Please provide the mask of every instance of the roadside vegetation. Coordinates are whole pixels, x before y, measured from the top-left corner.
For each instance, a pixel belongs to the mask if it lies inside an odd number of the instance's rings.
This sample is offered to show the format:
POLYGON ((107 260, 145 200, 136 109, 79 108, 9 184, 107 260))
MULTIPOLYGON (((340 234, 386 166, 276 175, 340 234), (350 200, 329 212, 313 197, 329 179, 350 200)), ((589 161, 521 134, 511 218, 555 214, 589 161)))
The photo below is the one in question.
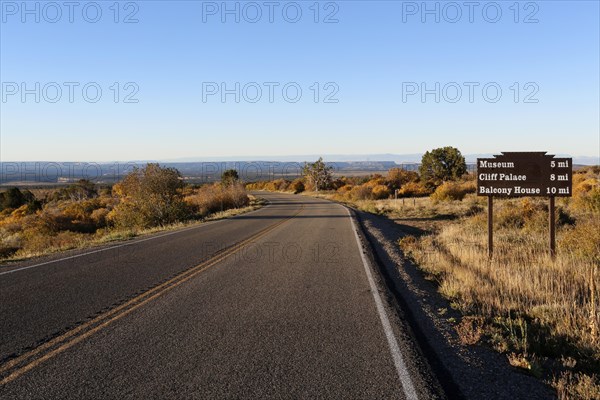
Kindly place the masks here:
MULTIPOLYGON (((309 194, 345 203, 367 212, 383 215, 395 221, 404 235, 398 244, 406 255, 423 271, 427 278, 437 283, 439 293, 450 301, 451 307, 462 312, 461 320, 450 319, 464 345, 486 345, 505 355, 512 366, 542 379, 555 388, 559 399, 600 399, 600 210, 600 167, 586 167, 573 172, 573 198, 557 198, 557 256, 553 260, 548 253, 548 199, 542 198, 496 199, 494 209, 494 256, 490 259, 487 252, 487 207, 485 197, 477 197, 475 175, 466 173, 464 160, 457 149, 443 148, 426 153, 419 171, 391 169, 386 176, 346 177, 322 179, 327 184, 317 187, 312 177, 305 172, 305 177, 293 181, 279 180, 249 184, 248 188, 309 194)), ((441 317, 449 310, 439 310, 441 317)))
POLYGON ((184 184, 182 177, 176 169, 161 167, 157 164, 149 164, 143 168, 135 169, 120 182, 111 187, 99 187, 90 181, 84 180, 62 188, 29 191, 12 188, 0 193, 0 259, 22 259, 58 251, 89 246, 115 240, 121 240, 152 232, 175 228, 205 220, 226 217, 257 208, 259 202, 247 194, 235 170, 225 171, 221 182, 196 186, 184 184))

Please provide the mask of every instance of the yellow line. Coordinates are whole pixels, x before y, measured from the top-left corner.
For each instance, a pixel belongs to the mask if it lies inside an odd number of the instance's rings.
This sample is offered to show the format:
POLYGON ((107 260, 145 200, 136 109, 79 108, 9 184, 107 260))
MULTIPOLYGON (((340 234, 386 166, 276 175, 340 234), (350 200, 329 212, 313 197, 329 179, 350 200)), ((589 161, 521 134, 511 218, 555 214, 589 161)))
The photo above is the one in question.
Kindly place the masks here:
POLYGON ((225 256, 208 265, 201 269, 159 292, 128 309, 116 315, 97 326, 66 342, 59 347, 34 360, 28 364, 21 368, 16 370, 7 377, 0 381, 0 386, 8 383, 47 360, 57 355, 107 326, 133 311, 183 283, 221 261, 225 256))
POLYGON ((0 366, 0 374, 32 357, 80 333, 81 334, 64 343, 57 348, 28 363, 24 366, 15 370, 0 382, 0 386, 10 382, 49 359, 57 355, 126 315, 173 289, 197 275, 234 254, 251 242, 265 235, 279 226, 298 215, 305 208, 303 204, 301 209, 290 217, 264 229, 237 244, 232 245, 223 252, 185 271, 165 282, 141 294, 121 305, 100 315, 92 320, 87 322, 44 344, 0 366), (88 331, 84 330, 97 323, 101 323, 88 331), (122 309, 134 305, 120 313, 122 309))

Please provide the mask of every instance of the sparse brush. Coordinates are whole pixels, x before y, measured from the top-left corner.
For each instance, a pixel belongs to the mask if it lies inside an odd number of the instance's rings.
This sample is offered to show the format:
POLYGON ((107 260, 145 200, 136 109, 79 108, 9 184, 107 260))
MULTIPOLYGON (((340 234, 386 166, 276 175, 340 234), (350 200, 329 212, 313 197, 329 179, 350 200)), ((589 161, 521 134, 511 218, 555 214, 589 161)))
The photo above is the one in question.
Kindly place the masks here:
POLYGON ((152 168, 153 174, 146 174, 146 178, 127 179, 115 186, 113 191, 104 190, 99 194, 87 187, 92 195, 82 195, 79 187, 63 189, 45 193, 47 200, 41 208, 31 208, 29 203, 21 205, 17 208, 6 208, 0 211, 0 259, 22 259, 74 248, 81 248, 117 240, 121 240, 166 229, 175 229, 203 218, 219 219, 259 207, 258 201, 251 207, 244 187, 240 183, 205 185, 198 189, 188 186, 182 186, 172 171, 168 171, 166 178, 152 168), (138 187, 147 178, 148 191, 142 191, 138 187), (182 201, 185 195, 187 202, 182 201))
MULTIPOLYGON (((577 219, 571 218, 569 209, 565 207, 563 219, 558 225, 558 255, 554 261, 547 253, 547 210, 543 200, 524 199, 498 201, 495 225, 495 250, 493 259, 488 259, 486 221, 484 213, 461 218, 458 223, 450 223, 442 226, 436 235, 417 238, 405 238, 400 241, 401 248, 413 257, 422 269, 438 281, 440 293, 451 300, 466 314, 482 317, 489 321, 486 331, 496 349, 507 353, 511 364, 538 376, 542 368, 535 362, 535 357, 571 357, 578 361, 577 368, 589 374, 591 369, 600 367, 600 343, 598 339, 600 279, 597 272, 600 261, 600 214, 578 214, 577 219)), ((475 342, 472 326, 458 324, 459 336, 464 343, 475 342)), ((559 384, 568 386, 575 383, 571 380, 559 384)), ((563 388, 573 398, 573 393, 563 388)), ((591 387, 587 380, 584 387, 591 387)))
POLYGON ((204 217, 212 213, 225 211, 232 208, 246 207, 250 202, 244 187, 240 184, 234 184, 226 186, 217 183, 210 185, 204 185, 194 193, 186 197, 185 201, 195 209, 199 216, 204 217))
POLYGON ((593 376, 581 373, 574 373, 566 371, 559 376, 554 378, 552 382, 553 387, 556 389, 559 400, 595 400, 600 399, 600 384, 597 378, 593 376))

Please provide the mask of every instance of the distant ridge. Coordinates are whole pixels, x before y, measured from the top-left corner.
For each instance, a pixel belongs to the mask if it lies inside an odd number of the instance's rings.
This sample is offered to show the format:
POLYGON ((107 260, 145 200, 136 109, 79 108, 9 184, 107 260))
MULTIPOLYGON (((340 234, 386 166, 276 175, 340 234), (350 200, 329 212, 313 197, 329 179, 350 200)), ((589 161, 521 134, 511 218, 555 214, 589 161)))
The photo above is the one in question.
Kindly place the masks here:
POLYGON ((279 156, 281 155, 269 156, 231 156, 209 157, 187 157, 181 158, 160 160, 160 162, 166 162, 170 163, 175 162, 212 162, 235 161, 255 161, 278 162, 311 162, 317 160, 320 156, 327 162, 355 162, 374 161, 379 162, 383 161, 402 162, 419 162, 423 154, 408 154, 402 155, 386 153, 384 154, 326 154, 322 155, 316 154, 279 156))
MULTIPOLYGON (((361 162, 365 163, 370 162, 374 163, 391 162, 398 164, 407 163, 420 163, 422 157, 421 153, 407 154, 377 153, 379 154, 325 154, 274 156, 250 156, 188 157, 165 159, 125 160, 99 161, 92 160, 66 161, 50 161, 46 160, 24 161, 8 161, 0 160, 0 164, 29 163, 27 164, 42 163, 50 164, 53 163, 92 163, 102 165, 118 163, 125 164, 125 163, 144 164, 150 162, 155 162, 166 164, 199 163, 222 162, 232 163, 239 162, 281 162, 279 163, 292 162, 300 163, 307 162, 312 162, 323 156, 324 161, 331 163, 340 162, 344 163, 361 162)), ((573 164, 584 165, 600 165, 600 156, 574 156, 567 154, 556 153, 557 157, 573 157, 573 164)), ((475 163, 477 158, 488 158, 501 152, 494 153, 464 154, 465 158, 468 163, 475 163)))
MULTIPOLYGON (((383 162, 390 161, 398 164, 405 163, 419 163, 422 157, 422 153, 405 154, 379 153, 381 154, 328 154, 320 155, 316 154, 308 155, 268 156, 234 156, 212 157, 190 157, 159 160, 159 162, 166 163, 207 162, 257 161, 272 162, 311 162, 316 160, 321 156, 325 162, 383 162)), ((591 156, 573 156, 566 154, 554 154, 559 157, 572 157, 574 164, 589 165, 600 165, 600 156, 595 157, 591 156)), ((468 163, 475 163, 477 158, 489 158, 495 154, 489 153, 482 153, 480 154, 465 154, 465 158, 468 163)))

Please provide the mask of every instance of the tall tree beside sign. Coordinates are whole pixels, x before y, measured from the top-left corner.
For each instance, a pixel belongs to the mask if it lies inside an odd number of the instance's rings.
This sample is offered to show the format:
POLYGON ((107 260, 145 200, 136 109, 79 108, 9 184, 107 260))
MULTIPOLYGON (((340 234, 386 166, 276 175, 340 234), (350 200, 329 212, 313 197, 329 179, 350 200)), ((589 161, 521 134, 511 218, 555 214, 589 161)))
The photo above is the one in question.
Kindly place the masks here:
POLYGON ((549 214, 549 244, 551 256, 555 256, 555 197, 570 197, 572 193, 572 158, 557 158, 544 152, 504 152, 491 158, 477 158, 477 190, 478 196, 488 196, 488 242, 489 256, 493 255, 493 196, 507 198, 528 196, 549 197, 550 201, 549 214))

